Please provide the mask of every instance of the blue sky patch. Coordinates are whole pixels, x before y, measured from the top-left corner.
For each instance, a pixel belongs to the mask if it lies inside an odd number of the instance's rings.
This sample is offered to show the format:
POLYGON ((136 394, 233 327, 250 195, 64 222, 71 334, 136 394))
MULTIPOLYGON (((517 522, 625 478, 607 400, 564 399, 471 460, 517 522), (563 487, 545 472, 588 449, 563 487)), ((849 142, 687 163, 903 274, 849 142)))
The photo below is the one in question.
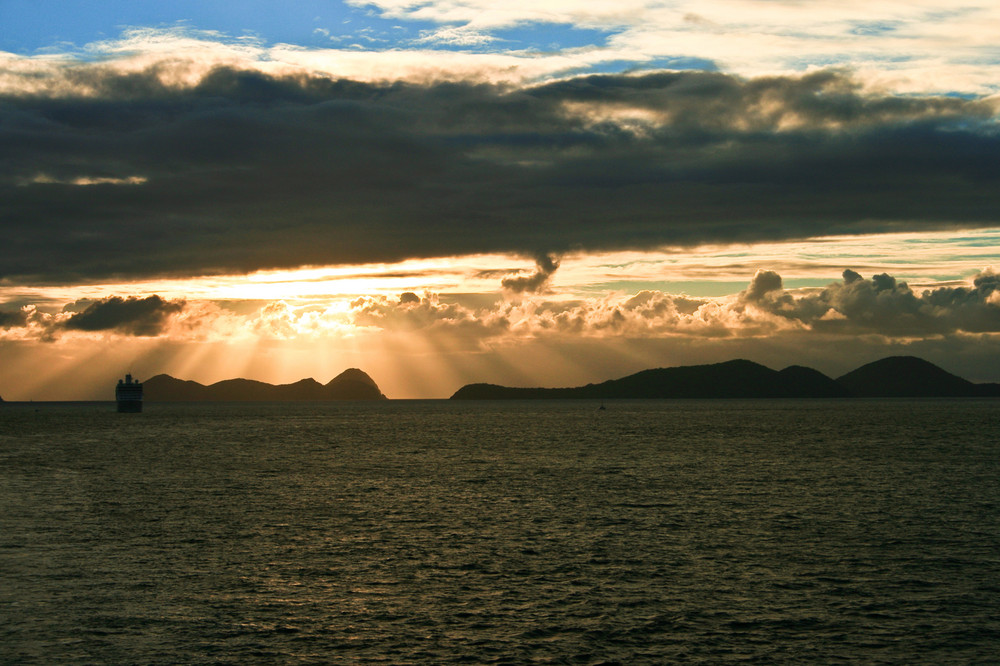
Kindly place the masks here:
POLYGON ((641 61, 620 59, 603 61, 571 73, 575 74, 616 74, 640 70, 680 70, 719 71, 718 67, 714 61, 702 58, 688 57, 672 57, 668 58, 658 58, 641 61))
POLYGON ((421 31, 437 27, 436 23, 411 21, 399 22, 380 18, 375 12, 325 0, 302 0, 292 3, 276 0, 245 0, 240 3, 215 3, 196 0, 105 0, 99 3, 88 0, 1 0, 0 5, 0 51, 28 54, 43 52, 55 46, 63 48, 68 44, 80 47, 93 42, 118 38, 124 30, 133 27, 170 29, 180 27, 203 31, 213 31, 229 37, 254 36, 267 45, 283 43, 316 48, 340 47, 352 42, 375 47, 380 44, 387 48, 417 38, 421 31))
POLYGON ((491 35, 501 41, 504 48, 515 50, 523 50, 547 52, 590 46, 604 46, 608 38, 616 33, 611 31, 583 28, 562 24, 530 24, 513 28, 494 31, 491 35))

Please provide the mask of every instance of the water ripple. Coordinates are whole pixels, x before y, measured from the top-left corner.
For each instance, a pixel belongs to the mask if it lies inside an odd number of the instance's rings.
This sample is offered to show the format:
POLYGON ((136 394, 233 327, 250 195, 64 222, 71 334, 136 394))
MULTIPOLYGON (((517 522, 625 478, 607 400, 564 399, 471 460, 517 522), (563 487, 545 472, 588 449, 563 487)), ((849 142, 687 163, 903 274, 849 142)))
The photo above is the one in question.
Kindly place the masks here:
POLYGON ((1000 649, 1000 459, 996 431, 1000 406, 991 401, 687 402, 616 402, 600 413, 587 403, 408 403, 309 405, 151 405, 143 415, 123 415, 80 406, 2 410, 0 554, 0 661, 7 663, 620 663, 987 663, 1000 649))

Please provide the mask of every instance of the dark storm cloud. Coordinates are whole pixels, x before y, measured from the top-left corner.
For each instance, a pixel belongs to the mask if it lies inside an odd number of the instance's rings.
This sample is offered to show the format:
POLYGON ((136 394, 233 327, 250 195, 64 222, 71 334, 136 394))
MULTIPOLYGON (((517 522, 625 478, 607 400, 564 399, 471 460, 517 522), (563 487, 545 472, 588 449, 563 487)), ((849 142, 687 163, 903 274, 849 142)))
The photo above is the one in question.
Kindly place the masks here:
POLYGON ((773 271, 765 270, 756 272, 750 284, 743 294, 744 298, 748 301, 758 303, 768 298, 769 295, 783 290, 783 281, 779 274, 773 271))
POLYGON ((545 291, 551 277, 558 268, 560 264, 556 257, 542 253, 536 259, 536 270, 528 276, 516 276, 504 278, 501 282, 503 288, 514 293, 537 292, 545 291))
POLYGON ((119 333, 136 336, 154 336, 162 333, 170 315, 180 312, 184 307, 184 302, 174 302, 166 301, 156 294, 145 298, 130 297, 124 298, 114 296, 90 303, 86 308, 61 322, 61 326, 66 329, 85 331, 99 331, 112 330, 119 333))
POLYGON ((789 238, 889 230, 935 228, 951 224, 994 224, 1000 213, 1000 137, 991 124, 994 110, 983 100, 881 96, 863 93, 843 72, 748 80, 707 72, 588 76, 524 89, 471 83, 373 84, 306 76, 281 77, 220 67, 191 88, 164 86, 163 67, 125 75, 98 64, 63 71, 60 86, 85 85, 94 95, 48 93, 0 96, 0 280, 59 282, 83 278, 182 275, 499 251, 525 254, 789 238))

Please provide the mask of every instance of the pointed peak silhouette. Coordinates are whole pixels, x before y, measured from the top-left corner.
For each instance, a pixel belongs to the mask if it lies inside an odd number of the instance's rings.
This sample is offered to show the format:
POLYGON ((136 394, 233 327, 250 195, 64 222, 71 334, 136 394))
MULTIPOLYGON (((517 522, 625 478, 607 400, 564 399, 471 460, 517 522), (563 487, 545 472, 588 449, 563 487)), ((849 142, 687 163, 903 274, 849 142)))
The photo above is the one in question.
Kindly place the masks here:
POLYGON ((376 384, 372 378, 365 372, 357 368, 348 368, 332 379, 327 385, 328 386, 335 383, 346 381, 351 381, 364 383, 372 386, 376 386, 376 384))

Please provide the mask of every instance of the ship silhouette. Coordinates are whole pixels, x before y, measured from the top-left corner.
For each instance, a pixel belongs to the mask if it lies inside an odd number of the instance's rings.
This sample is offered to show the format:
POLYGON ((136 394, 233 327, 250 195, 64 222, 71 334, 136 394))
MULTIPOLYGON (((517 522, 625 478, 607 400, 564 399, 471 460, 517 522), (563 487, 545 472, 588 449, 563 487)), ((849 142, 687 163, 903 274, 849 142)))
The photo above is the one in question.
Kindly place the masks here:
POLYGON ((117 411, 121 413, 138 413, 142 412, 143 390, 143 384, 137 380, 133 381, 131 374, 127 374, 124 380, 119 380, 115 390, 115 394, 117 403, 117 411))

